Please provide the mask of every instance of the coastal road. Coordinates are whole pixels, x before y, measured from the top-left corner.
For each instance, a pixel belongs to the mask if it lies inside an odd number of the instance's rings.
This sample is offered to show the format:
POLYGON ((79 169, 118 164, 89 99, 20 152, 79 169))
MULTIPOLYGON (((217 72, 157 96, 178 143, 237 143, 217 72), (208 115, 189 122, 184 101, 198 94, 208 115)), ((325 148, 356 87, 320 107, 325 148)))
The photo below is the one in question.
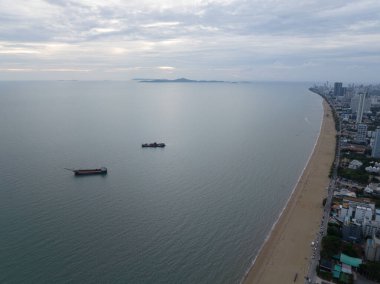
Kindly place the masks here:
POLYGON ((328 195, 327 200, 325 204, 321 224, 319 230, 314 240, 314 244, 311 248, 311 252, 312 256, 310 262, 308 275, 305 279, 305 283, 315 283, 316 279, 316 270, 320 258, 320 254, 322 237, 326 235, 330 213, 331 205, 334 189, 335 189, 336 179, 333 178, 330 183, 327 189, 328 191, 328 195))

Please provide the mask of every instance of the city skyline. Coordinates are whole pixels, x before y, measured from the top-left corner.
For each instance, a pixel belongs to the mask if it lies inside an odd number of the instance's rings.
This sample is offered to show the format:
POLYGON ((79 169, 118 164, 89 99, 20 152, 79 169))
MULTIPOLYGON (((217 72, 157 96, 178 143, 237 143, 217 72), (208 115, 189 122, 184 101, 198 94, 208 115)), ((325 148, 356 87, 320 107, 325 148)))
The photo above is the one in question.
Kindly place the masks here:
POLYGON ((135 78, 173 78, 185 77, 193 79, 226 80, 322 81, 363 82, 375 83, 380 69, 380 22, 379 17, 380 5, 378 1, 295 1, 245 1, 223 0, 197 1, 154 1, 148 0, 123 2, 115 0, 106 2, 85 0, 69 1, 38 0, 34 1, 0 1, 0 80, 129 80, 135 78))

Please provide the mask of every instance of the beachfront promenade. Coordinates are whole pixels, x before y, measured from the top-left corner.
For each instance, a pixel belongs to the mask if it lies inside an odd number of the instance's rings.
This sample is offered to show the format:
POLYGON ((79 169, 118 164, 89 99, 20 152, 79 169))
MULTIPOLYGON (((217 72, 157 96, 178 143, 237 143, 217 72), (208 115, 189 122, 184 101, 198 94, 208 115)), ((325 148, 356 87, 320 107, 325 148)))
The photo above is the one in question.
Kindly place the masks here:
POLYGON ((331 188, 330 180, 328 176, 330 168, 334 160, 335 156, 336 135, 335 126, 331 109, 327 103, 323 101, 324 114, 320 134, 313 153, 283 213, 267 241, 264 245, 257 258, 254 265, 245 278, 244 283, 260 284, 285 283, 304 283, 306 277, 312 276, 309 272, 310 265, 314 263, 312 260, 312 249, 310 245, 322 228, 321 227, 321 220, 324 213, 324 208, 322 204, 323 199, 327 194, 326 188, 331 188))

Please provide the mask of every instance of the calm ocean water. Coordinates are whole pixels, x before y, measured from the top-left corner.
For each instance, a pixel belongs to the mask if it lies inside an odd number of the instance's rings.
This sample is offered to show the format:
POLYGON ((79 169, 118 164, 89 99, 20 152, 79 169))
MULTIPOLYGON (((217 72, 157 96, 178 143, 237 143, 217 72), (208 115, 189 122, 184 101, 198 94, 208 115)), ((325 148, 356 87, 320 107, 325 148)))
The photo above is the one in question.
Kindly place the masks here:
POLYGON ((286 202, 311 152, 319 133, 323 110, 321 98, 307 90, 308 84, 284 83, 219 84, 156 84, 129 82, 0 82, 0 281, 14 283, 238 283, 244 275, 286 202), (75 177, 63 168, 82 168, 107 166, 110 173, 106 176, 75 177), (141 142, 166 142, 166 149, 141 149, 141 142))

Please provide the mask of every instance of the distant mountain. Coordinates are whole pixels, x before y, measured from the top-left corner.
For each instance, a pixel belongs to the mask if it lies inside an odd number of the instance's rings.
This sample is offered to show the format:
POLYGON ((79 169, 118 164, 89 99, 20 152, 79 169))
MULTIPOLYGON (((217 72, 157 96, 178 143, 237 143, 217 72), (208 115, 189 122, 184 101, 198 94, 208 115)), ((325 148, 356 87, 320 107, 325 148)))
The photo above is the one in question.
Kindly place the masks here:
POLYGON ((137 78, 133 80, 136 80, 142 83, 236 83, 234 82, 226 81, 208 80, 192 80, 185 78, 180 78, 172 80, 168 79, 139 79, 137 78))

